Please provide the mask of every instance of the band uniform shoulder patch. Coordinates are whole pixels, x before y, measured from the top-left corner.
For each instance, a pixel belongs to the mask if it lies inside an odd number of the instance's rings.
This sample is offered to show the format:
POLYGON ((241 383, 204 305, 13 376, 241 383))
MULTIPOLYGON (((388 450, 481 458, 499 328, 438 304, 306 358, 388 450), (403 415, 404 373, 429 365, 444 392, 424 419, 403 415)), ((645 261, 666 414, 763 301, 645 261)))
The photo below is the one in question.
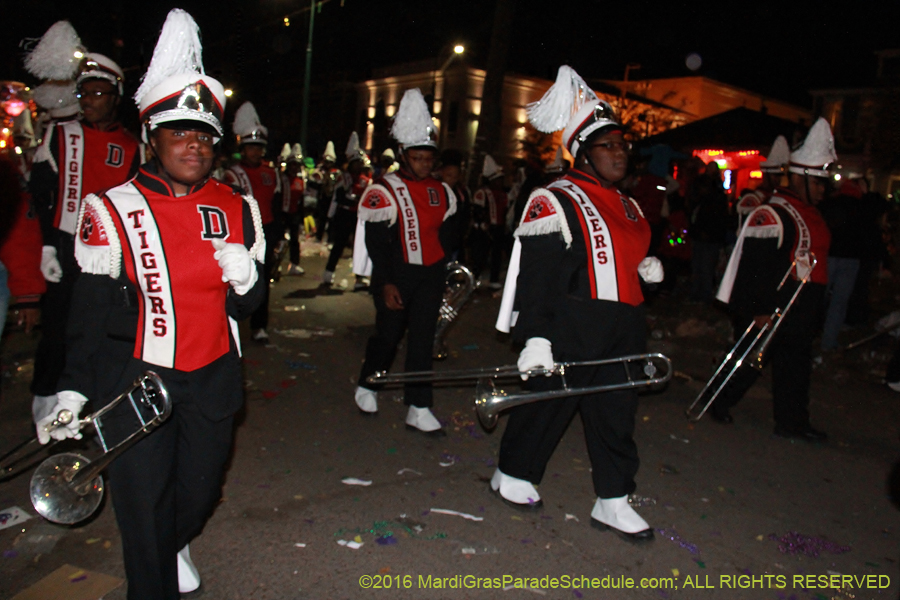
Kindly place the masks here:
POLYGON ((368 186, 359 201, 358 214, 359 219, 368 222, 374 222, 389 221, 391 225, 396 221, 397 215, 397 210, 395 201, 388 189, 380 184, 373 184, 368 186))
POLYGON ((537 188, 531 193, 519 225, 515 232, 516 237, 526 236, 541 235, 563 231, 564 226, 562 222, 565 218, 562 208, 554 194, 550 190, 543 188, 537 188))

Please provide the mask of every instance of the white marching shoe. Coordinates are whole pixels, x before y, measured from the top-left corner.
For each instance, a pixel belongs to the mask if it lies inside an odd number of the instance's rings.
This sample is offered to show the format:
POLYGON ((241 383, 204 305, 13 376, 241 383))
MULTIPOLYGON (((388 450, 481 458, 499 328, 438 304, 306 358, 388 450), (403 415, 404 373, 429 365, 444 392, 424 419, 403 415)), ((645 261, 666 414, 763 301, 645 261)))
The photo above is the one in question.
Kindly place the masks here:
POLYGON ((447 434, 442 428, 440 423, 427 406, 424 408, 410 406, 406 420, 407 429, 416 430, 433 437, 442 437, 447 434))
POLYGON ((543 507, 543 502, 535 487, 528 481, 509 476, 505 474, 497 468, 490 482, 490 486, 493 492, 497 493, 506 504, 518 509, 531 510, 536 510, 543 507))
POLYGON ((377 400, 377 392, 361 386, 357 386, 355 393, 355 402, 361 412, 366 415, 376 415, 378 411, 377 400))
POLYGON ((197 569, 191 559, 190 554, 189 545, 185 545, 177 554, 177 565, 179 589, 180 593, 185 594, 197 591, 200 587, 201 583, 200 577, 197 569))
POLYGON ((628 495, 616 498, 604 499, 598 498, 591 513, 591 526, 603 530, 611 528, 624 539, 634 542, 651 541, 654 537, 654 533, 648 524, 631 506, 628 501, 628 495))

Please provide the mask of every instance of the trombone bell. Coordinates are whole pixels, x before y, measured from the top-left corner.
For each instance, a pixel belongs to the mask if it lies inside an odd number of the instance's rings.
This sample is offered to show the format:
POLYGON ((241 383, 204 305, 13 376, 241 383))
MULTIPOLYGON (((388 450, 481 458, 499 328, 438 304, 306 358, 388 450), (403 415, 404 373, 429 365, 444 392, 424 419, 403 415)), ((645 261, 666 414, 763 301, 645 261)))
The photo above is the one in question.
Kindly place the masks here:
POLYGON ((77 453, 62 453, 53 456, 42 462, 31 478, 30 497, 35 510, 42 516, 51 522, 69 525, 77 523, 87 518, 97 510, 103 497, 104 485, 103 478, 99 474, 81 485, 72 483, 76 476, 87 468, 91 461, 77 453))

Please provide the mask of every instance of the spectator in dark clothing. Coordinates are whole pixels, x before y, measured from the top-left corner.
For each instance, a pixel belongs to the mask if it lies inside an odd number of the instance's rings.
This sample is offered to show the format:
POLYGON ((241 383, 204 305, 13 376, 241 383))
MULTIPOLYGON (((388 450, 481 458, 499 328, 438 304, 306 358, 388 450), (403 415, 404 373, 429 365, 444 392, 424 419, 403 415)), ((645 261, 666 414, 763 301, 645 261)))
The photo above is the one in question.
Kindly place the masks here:
POLYGON ((689 231, 692 249, 691 263, 692 269, 692 300, 705 303, 713 300, 715 291, 716 269, 730 223, 727 198, 723 190, 717 163, 712 161, 706 165, 705 172, 694 180, 687 196, 691 218, 689 231))
POLYGON ((818 207, 831 233, 831 242, 827 264, 828 276, 826 299, 828 303, 821 341, 821 349, 826 352, 836 350, 838 346, 838 337, 846 315, 849 298, 854 288, 858 273, 865 226, 860 210, 859 202, 863 192, 857 184, 851 181, 846 181, 841 185, 838 193, 823 200, 818 207))
POLYGON ((870 318, 869 289, 872 278, 878 273, 886 256, 886 248, 882 233, 882 220, 888 208, 888 204, 885 198, 876 192, 870 191, 868 182, 864 177, 854 180, 863 192, 858 203, 858 211, 862 222, 863 232, 861 236, 860 265, 854 288, 849 299, 845 321, 849 326, 864 323, 870 318))

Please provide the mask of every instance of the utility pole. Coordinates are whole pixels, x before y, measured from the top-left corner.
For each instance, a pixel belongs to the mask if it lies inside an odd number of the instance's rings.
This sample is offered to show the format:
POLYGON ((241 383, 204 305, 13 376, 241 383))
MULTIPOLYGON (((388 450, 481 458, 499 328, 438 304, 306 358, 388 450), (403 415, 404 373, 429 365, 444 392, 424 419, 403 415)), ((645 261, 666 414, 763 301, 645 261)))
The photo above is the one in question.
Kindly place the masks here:
POLYGON ((304 79, 304 86, 302 110, 301 123, 301 146, 307 153, 307 130, 309 110, 311 73, 314 23, 316 4, 316 0, 311 0, 308 41, 306 55, 306 65, 304 79))
POLYGON ((483 86, 480 116, 477 128, 474 151, 469 163, 468 181, 473 190, 477 188, 485 155, 497 150, 500 134, 502 111, 502 95, 507 59, 511 41, 512 23, 515 11, 515 0, 497 0, 490 45, 486 68, 486 74, 483 86))
POLYGON ((621 114, 624 108, 624 105, 627 92, 629 75, 630 70, 637 70, 641 68, 641 64, 627 63, 625 69, 624 79, 620 94, 620 98, 618 110, 619 110, 619 119, 623 118, 621 114))

